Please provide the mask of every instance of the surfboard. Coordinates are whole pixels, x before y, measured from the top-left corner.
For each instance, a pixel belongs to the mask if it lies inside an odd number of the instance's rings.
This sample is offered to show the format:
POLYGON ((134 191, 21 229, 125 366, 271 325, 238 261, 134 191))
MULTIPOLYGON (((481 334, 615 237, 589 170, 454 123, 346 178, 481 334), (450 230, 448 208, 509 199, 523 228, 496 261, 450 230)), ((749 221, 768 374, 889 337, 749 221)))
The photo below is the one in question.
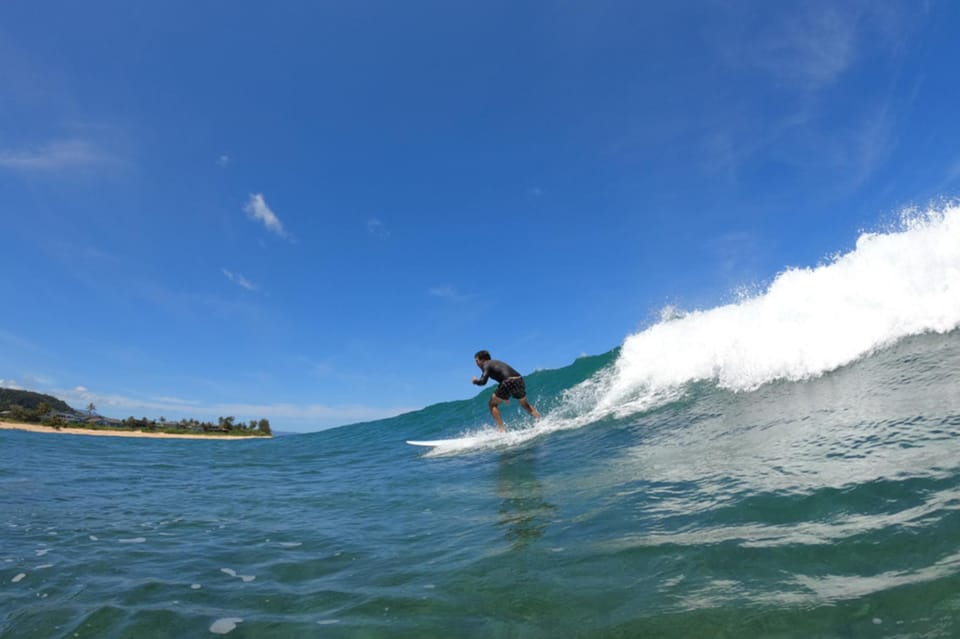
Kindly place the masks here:
POLYGON ((462 438, 446 439, 425 441, 411 440, 407 440, 406 443, 413 446, 430 447, 468 447, 478 442, 482 441, 487 438, 479 437, 464 437, 462 438))
POLYGON ((529 428, 502 432, 490 428, 471 432, 459 438, 454 438, 434 440, 406 440, 406 444, 414 446, 431 448, 450 453, 464 451, 515 446, 535 438, 548 431, 537 428, 529 428))

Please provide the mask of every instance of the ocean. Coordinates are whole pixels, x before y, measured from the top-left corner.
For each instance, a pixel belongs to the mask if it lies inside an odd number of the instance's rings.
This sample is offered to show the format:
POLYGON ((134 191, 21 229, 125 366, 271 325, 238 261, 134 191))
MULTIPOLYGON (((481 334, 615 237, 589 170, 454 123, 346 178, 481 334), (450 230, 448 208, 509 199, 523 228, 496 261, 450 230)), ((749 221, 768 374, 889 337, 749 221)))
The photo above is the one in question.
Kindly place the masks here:
POLYGON ((197 441, 109 438, 0 431, 0 636, 5 638, 204 637, 816 637, 960 637, 960 209, 950 206, 908 216, 888 231, 862 234, 855 247, 814 267, 786 269, 766 287, 715 308, 689 312, 672 309, 606 354, 577 358, 569 367, 527 374, 529 396, 545 417, 535 424, 514 402, 503 411, 510 433, 491 433, 485 390, 472 399, 442 403, 387 420, 262 441, 197 441), (406 445, 404 440, 448 438, 480 433, 480 443, 429 450, 406 445))

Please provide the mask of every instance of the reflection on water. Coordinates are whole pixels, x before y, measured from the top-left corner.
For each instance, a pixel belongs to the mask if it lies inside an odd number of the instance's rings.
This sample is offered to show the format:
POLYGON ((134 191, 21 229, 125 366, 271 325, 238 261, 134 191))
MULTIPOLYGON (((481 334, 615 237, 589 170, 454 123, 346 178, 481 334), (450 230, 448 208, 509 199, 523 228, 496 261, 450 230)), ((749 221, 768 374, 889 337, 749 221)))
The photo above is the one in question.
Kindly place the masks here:
POLYGON ((505 529, 505 537, 513 550, 521 550, 542 536, 557 509, 556 506, 545 501, 543 487, 536 475, 536 457, 534 448, 516 451, 505 452, 500 456, 497 479, 497 493, 502 500, 498 512, 498 524, 505 529))

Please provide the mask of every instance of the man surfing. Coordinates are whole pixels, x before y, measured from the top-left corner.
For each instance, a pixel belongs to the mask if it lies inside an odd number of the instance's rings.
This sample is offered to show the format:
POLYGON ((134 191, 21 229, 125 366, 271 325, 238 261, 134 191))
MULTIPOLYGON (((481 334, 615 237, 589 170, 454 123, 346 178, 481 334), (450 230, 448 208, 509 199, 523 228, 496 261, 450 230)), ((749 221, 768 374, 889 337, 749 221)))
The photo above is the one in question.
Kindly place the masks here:
POLYGON ((535 418, 540 418, 539 412, 527 401, 525 383, 521 375, 514 369, 504 362, 491 359, 490 353, 484 349, 475 353, 475 362, 482 372, 481 378, 474 377, 471 382, 482 387, 487 383, 488 378, 492 378, 498 382, 498 387, 490 398, 488 406, 499 431, 506 432, 505 426, 499 411, 499 405, 509 403, 511 397, 517 398, 521 406, 531 415, 535 418))

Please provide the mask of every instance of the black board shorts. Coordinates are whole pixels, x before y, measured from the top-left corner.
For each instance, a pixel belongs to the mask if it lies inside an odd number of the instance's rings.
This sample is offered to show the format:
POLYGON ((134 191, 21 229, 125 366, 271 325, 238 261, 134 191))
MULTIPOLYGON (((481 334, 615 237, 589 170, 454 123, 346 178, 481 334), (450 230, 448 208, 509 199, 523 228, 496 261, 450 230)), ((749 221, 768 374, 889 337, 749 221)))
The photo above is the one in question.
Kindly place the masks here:
POLYGON ((508 400, 512 397, 519 399, 526 397, 525 383, 522 377, 514 377, 507 379, 500 383, 494 393, 497 398, 504 400, 508 400))

